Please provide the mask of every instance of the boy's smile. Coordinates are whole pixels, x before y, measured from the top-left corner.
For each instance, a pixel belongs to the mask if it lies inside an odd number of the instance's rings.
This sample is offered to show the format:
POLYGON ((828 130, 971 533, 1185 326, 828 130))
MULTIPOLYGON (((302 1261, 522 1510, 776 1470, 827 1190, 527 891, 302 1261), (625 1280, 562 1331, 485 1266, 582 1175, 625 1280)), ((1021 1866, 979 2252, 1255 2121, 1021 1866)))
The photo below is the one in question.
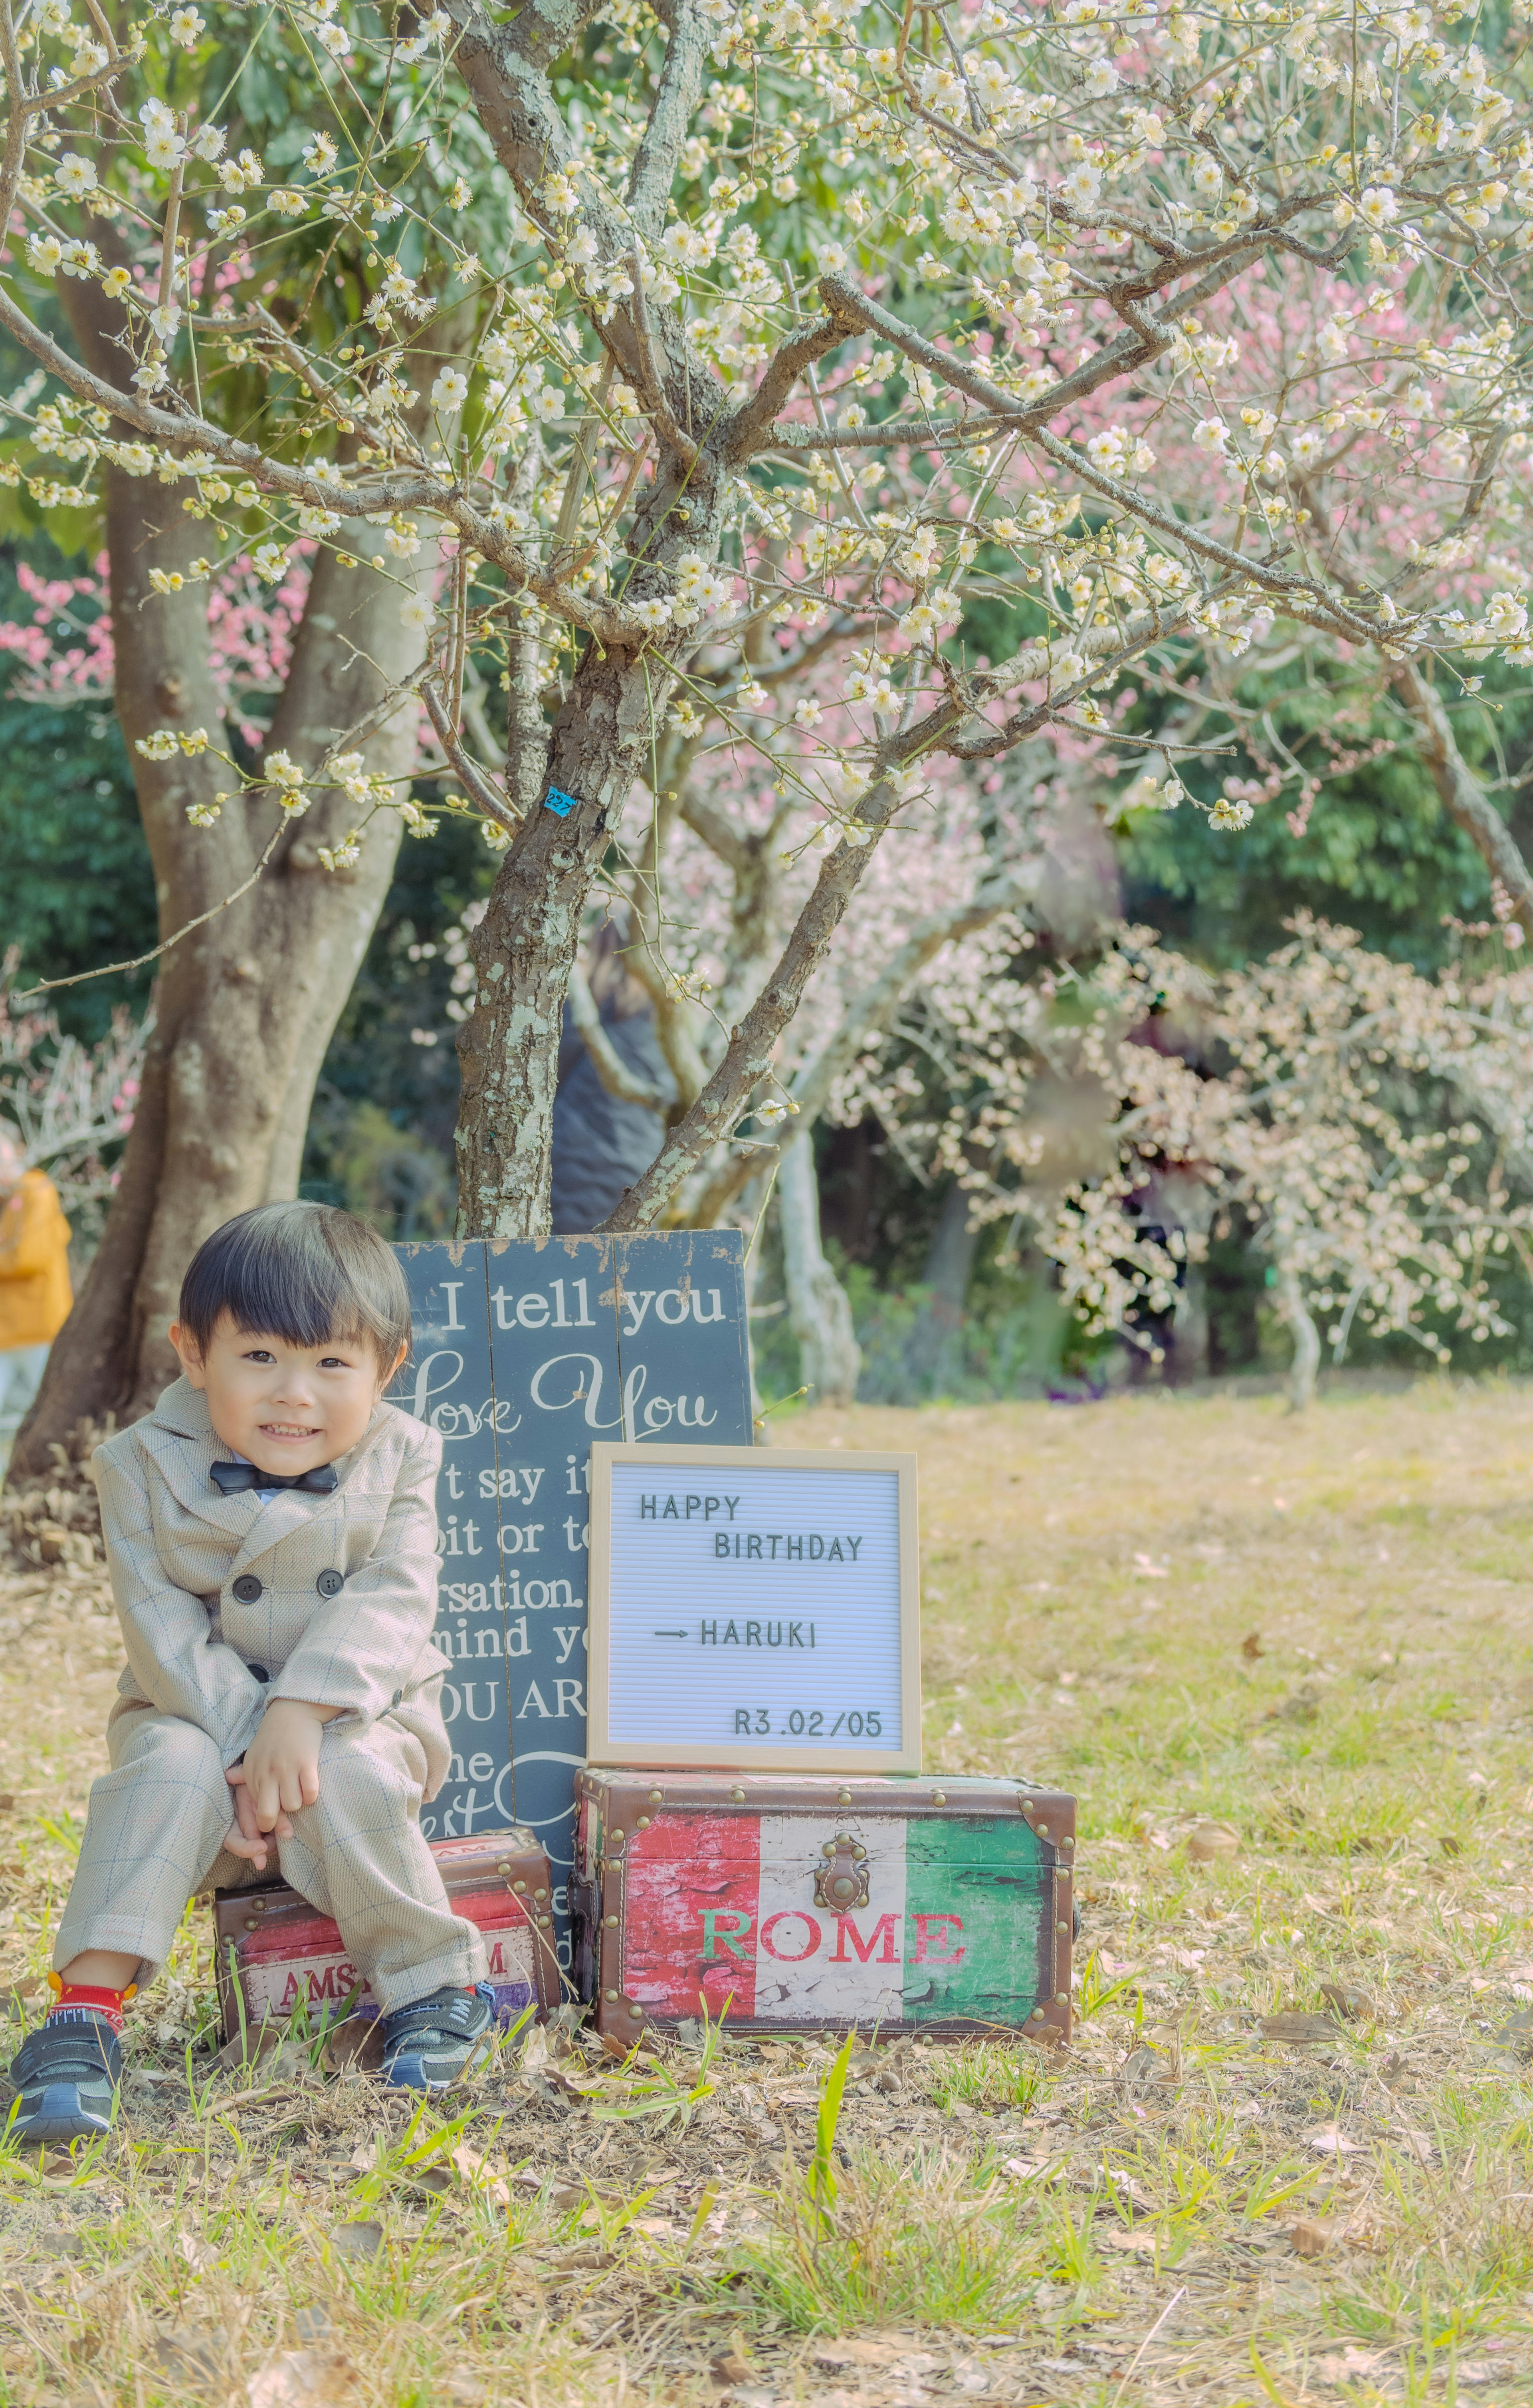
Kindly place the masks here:
POLYGON ((370 1423, 387 1378, 369 1341, 333 1338, 321 1347, 303 1347, 273 1334, 240 1329, 227 1312, 219 1318, 205 1354, 179 1322, 171 1327, 171 1338, 191 1384, 206 1394, 215 1434, 229 1449, 265 1471, 294 1476, 335 1461, 359 1444, 370 1423))

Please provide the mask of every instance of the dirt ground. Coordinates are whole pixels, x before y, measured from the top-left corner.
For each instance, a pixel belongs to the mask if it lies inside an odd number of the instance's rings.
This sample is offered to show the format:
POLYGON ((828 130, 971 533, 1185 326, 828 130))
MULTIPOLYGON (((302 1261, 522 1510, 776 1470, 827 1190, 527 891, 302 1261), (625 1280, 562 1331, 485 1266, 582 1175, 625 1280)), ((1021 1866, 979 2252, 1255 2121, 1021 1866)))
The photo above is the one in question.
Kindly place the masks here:
MULTIPOLYGON (((1533 1897, 1526 1824, 1533 1794, 1533 1394, 1432 1383, 1397 1394, 1342 1393, 1293 1420, 1275 1398, 1205 1394, 1096 1403, 803 1415, 794 1443, 915 1448, 921 1456, 928 1770, 1026 1772, 1079 1795, 1084 1907, 1070 2051, 929 2045, 858 2052, 831 2155, 835 2200, 807 2184, 829 2046, 725 2042, 706 2057, 671 2044, 624 2070, 562 2030, 516 2045, 458 2096, 417 2114, 295 2042, 253 2069, 213 2057, 207 1910, 193 1910, 170 1972, 133 2014, 122 2126, 108 2144, 41 2163, 0 2154, 0 2400, 21 2401, 438 2402, 815 2401, 840 2408, 957 2399, 1105 2408, 1533 2398, 1533 1897)), ((0 1976, 17 2037, 40 2010, 46 1956, 121 1656, 96 1573, 63 1563, 0 1576, 0 1976)))

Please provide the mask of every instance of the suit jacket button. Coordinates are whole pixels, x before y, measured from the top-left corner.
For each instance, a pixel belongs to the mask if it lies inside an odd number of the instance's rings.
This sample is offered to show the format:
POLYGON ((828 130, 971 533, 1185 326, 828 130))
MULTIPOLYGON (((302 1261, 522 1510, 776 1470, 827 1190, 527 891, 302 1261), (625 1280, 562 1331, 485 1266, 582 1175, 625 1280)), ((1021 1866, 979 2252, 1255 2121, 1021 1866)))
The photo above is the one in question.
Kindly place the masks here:
POLYGON ((324 1570, 319 1574, 316 1584, 317 1593, 327 1598, 336 1596, 344 1585, 344 1575, 334 1568, 324 1570))
POLYGON ((247 1572, 237 1577, 232 1584, 233 1596, 242 1604, 253 1604, 263 1596, 263 1584, 259 1578, 247 1572))

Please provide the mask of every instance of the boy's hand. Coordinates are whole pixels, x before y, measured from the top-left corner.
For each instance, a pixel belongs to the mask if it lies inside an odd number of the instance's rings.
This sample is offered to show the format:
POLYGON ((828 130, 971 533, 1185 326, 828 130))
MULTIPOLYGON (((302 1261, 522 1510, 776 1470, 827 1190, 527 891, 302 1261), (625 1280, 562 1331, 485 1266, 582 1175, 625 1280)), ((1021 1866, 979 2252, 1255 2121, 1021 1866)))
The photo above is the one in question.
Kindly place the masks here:
POLYGON ((265 1871, 274 1843, 293 1837, 293 1825, 285 1813, 279 1814, 269 1837, 259 1830, 253 1802, 242 1763, 225 1772, 234 1792, 235 1821, 225 1837, 224 1845, 230 1854, 251 1861, 258 1871, 265 1871))
POLYGON ((260 1727, 243 1759, 243 1784, 252 1809, 257 1833, 274 1833, 284 1812, 290 1814, 316 1802, 320 1793, 319 1760, 323 1727, 340 1710, 278 1698, 266 1710, 260 1727))

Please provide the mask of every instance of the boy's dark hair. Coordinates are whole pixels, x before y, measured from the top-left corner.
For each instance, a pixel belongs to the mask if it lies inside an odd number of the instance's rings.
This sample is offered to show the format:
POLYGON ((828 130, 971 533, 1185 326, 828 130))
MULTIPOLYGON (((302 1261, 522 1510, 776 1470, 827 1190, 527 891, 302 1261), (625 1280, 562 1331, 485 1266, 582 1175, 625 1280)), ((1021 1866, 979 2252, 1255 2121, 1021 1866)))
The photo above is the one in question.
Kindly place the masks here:
POLYGON ((267 1204, 238 1214, 211 1234, 197 1250, 184 1276, 179 1297, 179 1321, 205 1355, 222 1314, 228 1312, 240 1331, 274 1336, 302 1347, 322 1347, 328 1340, 369 1345, 386 1373, 412 1337, 408 1287, 394 1250, 374 1229, 342 1210, 311 1200, 267 1204))

